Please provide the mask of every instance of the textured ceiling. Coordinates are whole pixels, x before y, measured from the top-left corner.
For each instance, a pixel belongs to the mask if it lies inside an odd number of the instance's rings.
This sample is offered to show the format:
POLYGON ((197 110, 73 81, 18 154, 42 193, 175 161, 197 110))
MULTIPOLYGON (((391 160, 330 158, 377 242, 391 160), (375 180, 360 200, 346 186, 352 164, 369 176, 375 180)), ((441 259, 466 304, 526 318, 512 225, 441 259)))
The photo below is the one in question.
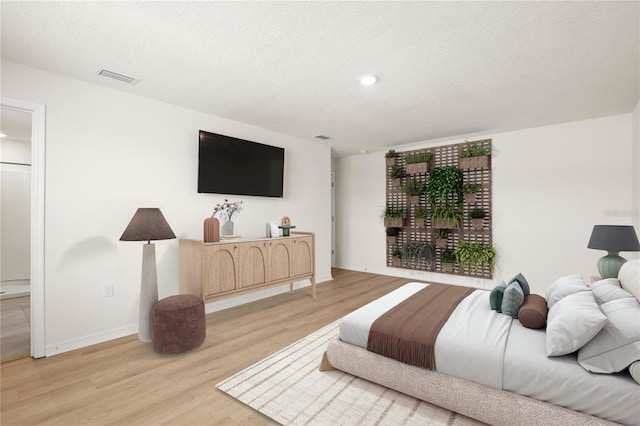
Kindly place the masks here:
POLYGON ((1 49, 2 59, 43 69, 313 141, 315 135, 328 135, 336 153, 383 150, 388 146, 473 133, 502 131, 630 112, 639 99, 640 2, 192 2, 13 2, 1 1, 1 49), (132 86, 96 75, 103 68, 137 78, 141 81, 132 86), (362 87, 357 79, 366 72, 380 76, 378 85, 362 87))

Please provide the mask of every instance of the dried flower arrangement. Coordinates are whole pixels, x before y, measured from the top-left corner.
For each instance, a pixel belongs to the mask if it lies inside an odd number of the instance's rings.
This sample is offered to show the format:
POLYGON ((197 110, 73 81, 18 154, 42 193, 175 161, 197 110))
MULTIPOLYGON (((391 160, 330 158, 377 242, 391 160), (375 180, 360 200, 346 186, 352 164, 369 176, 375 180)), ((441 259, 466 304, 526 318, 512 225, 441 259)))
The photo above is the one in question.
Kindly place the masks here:
POLYGON ((228 199, 224 199, 224 203, 216 205, 213 211, 212 218, 216 216, 217 213, 221 212, 226 217, 228 221, 231 221, 233 215, 238 212, 242 211, 243 207, 242 206, 242 201, 232 202, 228 202, 228 199))

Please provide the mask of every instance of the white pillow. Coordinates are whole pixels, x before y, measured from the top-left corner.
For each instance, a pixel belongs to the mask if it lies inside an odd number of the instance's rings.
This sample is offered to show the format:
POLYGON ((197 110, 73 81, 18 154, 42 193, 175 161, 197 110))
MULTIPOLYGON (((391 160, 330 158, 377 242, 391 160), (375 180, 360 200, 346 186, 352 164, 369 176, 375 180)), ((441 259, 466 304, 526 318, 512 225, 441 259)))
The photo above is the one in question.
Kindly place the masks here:
POLYGON ((563 277, 556 280, 547 290, 545 296, 547 303, 548 309, 551 309, 555 303, 556 303, 561 299, 569 295, 582 291, 588 291, 589 289, 584 282, 580 274, 576 274, 563 277))
POLYGON ((548 313, 546 335, 546 356, 553 356, 565 355, 576 351, 592 339, 604 326, 607 321, 606 317, 600 310, 591 291, 583 291, 565 296, 554 304, 548 313))
POLYGON ((602 304, 600 308, 607 318, 604 328, 592 339, 581 348, 578 353, 578 361, 583 368, 594 373, 615 373, 623 370, 636 361, 640 361, 640 304, 632 297, 626 297, 602 304))
POLYGON ((640 259, 634 259, 623 264, 619 272, 618 279, 620 282, 621 287, 631 294, 640 302, 640 259))
POLYGON ((629 366, 629 371, 633 379, 639 384, 640 384, 640 361, 635 362, 629 366))
POLYGON ((621 288, 618 279, 614 278, 610 278, 595 282, 589 285, 592 291, 598 305, 618 299, 628 297, 633 299, 633 295, 621 288))

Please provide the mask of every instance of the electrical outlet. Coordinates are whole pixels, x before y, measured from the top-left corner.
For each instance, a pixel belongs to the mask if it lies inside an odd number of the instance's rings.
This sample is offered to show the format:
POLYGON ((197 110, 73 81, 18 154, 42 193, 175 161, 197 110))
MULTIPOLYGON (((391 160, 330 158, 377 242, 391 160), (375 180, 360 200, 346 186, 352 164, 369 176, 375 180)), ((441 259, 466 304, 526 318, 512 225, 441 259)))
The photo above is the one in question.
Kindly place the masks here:
POLYGON ((104 285, 104 296, 105 298, 114 296, 114 285, 113 283, 109 283, 104 285))

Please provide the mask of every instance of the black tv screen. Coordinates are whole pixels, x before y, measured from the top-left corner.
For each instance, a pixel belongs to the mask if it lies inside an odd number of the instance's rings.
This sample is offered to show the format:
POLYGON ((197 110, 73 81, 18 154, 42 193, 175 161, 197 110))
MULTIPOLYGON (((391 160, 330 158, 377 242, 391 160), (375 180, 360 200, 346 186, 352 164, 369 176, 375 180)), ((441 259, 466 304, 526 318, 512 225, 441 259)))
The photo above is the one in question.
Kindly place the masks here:
POLYGON ((272 197, 283 197, 284 148, 272 146, 200 130, 199 137, 198 193, 210 193, 261 196, 272 197))

